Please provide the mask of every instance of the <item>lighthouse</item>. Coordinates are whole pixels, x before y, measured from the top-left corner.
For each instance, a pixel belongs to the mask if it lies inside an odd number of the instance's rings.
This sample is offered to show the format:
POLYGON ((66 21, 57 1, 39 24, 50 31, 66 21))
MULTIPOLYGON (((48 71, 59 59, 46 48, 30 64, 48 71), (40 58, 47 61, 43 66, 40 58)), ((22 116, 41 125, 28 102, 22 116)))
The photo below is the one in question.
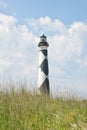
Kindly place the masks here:
POLYGON ((47 50, 49 46, 48 42, 47 41, 47 37, 43 34, 44 35, 40 36, 40 42, 38 43, 39 51, 39 61, 38 76, 38 90, 40 94, 48 94, 49 96, 50 92, 49 79, 49 74, 48 59, 48 50, 47 50))

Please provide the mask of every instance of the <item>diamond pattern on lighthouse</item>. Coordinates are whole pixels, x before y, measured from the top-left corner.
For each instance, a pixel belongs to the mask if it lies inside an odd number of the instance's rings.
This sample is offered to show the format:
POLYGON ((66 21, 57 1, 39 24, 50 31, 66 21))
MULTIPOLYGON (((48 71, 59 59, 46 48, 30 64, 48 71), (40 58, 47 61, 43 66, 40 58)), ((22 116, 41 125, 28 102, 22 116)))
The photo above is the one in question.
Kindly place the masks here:
POLYGON ((41 50, 41 51, 44 55, 45 56, 47 57, 47 50, 43 49, 45 50, 41 50))
POLYGON ((38 74, 40 74, 40 76, 38 80, 38 85, 41 86, 44 81, 45 81, 46 77, 45 73, 42 71, 41 72, 41 68, 39 68, 38 74), (43 82, 42 83, 42 81, 43 81, 43 82))
POLYGON ((38 88, 40 89, 38 89, 40 93, 45 94, 49 94, 50 92, 49 79, 48 75, 49 75, 48 60, 48 56, 47 58, 48 54, 48 52, 47 47, 48 49, 49 45, 46 39, 46 36, 42 35, 40 38, 40 43, 39 41, 38 47, 40 48, 39 53, 39 64, 38 79, 38 88))
POLYGON ((45 73, 46 77, 48 74, 48 61, 46 57, 41 64, 40 66, 41 70, 45 73))
POLYGON ((49 93, 49 81, 47 77, 40 87, 40 91, 43 93, 49 93))
POLYGON ((39 66, 41 64, 46 57, 45 56, 42 52, 42 50, 40 50, 39 53, 39 66))

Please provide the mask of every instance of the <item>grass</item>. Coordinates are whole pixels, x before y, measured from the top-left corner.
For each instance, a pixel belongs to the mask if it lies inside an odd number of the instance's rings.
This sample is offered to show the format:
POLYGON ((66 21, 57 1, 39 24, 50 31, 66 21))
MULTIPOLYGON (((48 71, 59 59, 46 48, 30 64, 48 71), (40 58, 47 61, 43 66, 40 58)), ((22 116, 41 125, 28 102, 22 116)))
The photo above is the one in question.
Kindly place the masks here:
POLYGON ((53 99, 48 97, 49 96, 45 96, 35 95, 37 94, 32 95, 32 94, 22 87, 20 90, 16 91, 12 87, 9 92, 8 90, 4 92, 2 91, 0 91, 0 130, 87 130, 87 101, 85 100, 79 101, 72 98, 72 100, 64 100, 60 98, 53 99))

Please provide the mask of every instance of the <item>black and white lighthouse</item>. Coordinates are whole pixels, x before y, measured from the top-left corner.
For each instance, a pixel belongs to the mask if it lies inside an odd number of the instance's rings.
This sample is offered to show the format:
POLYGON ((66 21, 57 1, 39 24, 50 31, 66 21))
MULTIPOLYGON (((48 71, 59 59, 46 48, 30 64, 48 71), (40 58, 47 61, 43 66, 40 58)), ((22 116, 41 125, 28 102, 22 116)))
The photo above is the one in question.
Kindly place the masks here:
POLYGON ((38 45, 39 49, 39 63, 38 78, 38 90, 40 94, 50 94, 49 78, 49 74, 48 59, 48 52, 47 47, 48 49, 49 45, 47 41, 47 37, 43 34, 40 38, 40 41, 38 45))

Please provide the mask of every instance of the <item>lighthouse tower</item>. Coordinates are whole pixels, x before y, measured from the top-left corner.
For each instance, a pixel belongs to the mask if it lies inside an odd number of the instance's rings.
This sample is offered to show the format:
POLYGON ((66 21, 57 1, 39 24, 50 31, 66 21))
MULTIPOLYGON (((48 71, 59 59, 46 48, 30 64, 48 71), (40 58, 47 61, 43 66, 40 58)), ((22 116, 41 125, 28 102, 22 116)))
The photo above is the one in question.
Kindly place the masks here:
POLYGON ((49 45, 47 41, 47 37, 43 34, 40 38, 40 41, 38 45, 39 49, 39 63, 38 78, 38 89, 41 95, 42 94, 49 94, 50 93, 49 80, 49 75, 48 60, 48 52, 47 47, 48 49, 49 45))

